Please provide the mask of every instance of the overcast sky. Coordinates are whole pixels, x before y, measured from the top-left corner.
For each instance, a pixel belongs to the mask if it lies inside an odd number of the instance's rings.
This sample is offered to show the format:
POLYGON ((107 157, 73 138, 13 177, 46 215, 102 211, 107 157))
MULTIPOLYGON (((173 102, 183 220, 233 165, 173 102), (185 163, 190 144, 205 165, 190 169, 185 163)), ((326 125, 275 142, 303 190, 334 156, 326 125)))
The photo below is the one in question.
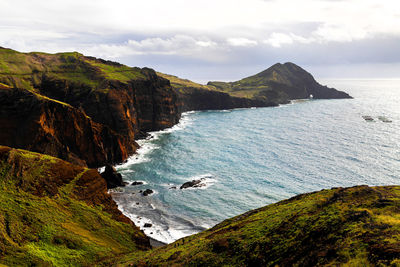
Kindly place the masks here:
POLYGON ((35 51, 55 52, 66 51, 76 51, 89 55, 121 62, 131 66, 148 66, 159 71, 202 82, 210 80, 236 80, 258 72, 277 62, 293 62, 307 69, 319 78, 391 78, 400 77, 400 0, 201 0, 36 0, 0 0, 0 46, 26 52, 35 51))

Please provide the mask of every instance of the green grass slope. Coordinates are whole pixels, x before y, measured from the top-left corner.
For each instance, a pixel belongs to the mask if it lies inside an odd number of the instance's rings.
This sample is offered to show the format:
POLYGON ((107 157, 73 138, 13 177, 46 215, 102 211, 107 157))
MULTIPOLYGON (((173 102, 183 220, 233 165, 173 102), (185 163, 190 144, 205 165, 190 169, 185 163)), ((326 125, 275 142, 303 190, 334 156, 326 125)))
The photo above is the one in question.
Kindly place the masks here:
POLYGON ((188 93, 188 89, 192 88, 193 89, 205 90, 212 91, 222 91, 216 87, 208 85, 203 85, 192 81, 187 79, 183 79, 176 76, 157 72, 157 75, 169 80, 171 84, 172 87, 177 91, 183 94, 188 93))
POLYGON ((136 250, 147 249, 143 233, 129 223, 123 222, 124 218, 115 211, 116 205, 106 194, 105 182, 95 170, 80 167, 46 155, 0 146, 0 265, 13 266, 93 266, 108 258, 113 257, 136 250))
POLYGON ((210 229, 199 234, 184 238, 164 247, 144 253, 129 255, 122 259, 119 265, 124 266, 131 264, 138 266, 317 266, 321 265, 334 266, 400 266, 400 186, 391 186, 377 187, 359 186, 350 188, 339 188, 301 195, 241 215, 227 220, 210 229))
POLYGON ((105 80, 117 80, 120 82, 125 83, 131 80, 147 78, 141 73, 140 68, 133 68, 114 62, 84 56, 77 52, 72 52, 52 54, 37 52, 27 53, 23 53, 4 48, 0 48, 0 83, 19 88, 27 89, 35 91, 40 83, 44 74, 47 79, 64 80, 77 85, 88 87, 92 90, 107 90, 103 82, 105 80))

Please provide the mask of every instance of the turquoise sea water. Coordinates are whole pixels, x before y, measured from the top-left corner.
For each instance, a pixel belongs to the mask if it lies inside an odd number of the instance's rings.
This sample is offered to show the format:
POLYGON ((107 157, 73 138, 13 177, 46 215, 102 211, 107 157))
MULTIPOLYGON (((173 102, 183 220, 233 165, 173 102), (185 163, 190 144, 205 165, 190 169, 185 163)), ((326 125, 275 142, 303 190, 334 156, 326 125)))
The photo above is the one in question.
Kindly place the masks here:
POLYGON ((180 124, 165 131, 152 133, 152 139, 139 141, 142 147, 128 162, 117 167, 127 182, 144 181, 144 185, 128 186, 112 194, 122 211, 127 215, 150 236, 164 242, 171 242, 183 236, 198 232, 235 215, 302 193, 339 186, 400 184, 400 80, 326 80, 321 83, 350 93, 355 99, 298 101, 291 104, 273 108, 242 109, 227 111, 192 112, 184 114, 180 124), (180 190, 179 186, 185 182, 203 177, 204 188, 180 190), (148 188, 156 192, 145 197, 138 192, 148 188), (393 122, 386 123, 379 120, 377 116, 385 116, 393 122), (372 116, 376 121, 368 122, 363 119, 363 115, 372 116), (151 223, 152 227, 144 228, 144 223, 151 223), (179 189, 171 189, 174 185, 179 189))

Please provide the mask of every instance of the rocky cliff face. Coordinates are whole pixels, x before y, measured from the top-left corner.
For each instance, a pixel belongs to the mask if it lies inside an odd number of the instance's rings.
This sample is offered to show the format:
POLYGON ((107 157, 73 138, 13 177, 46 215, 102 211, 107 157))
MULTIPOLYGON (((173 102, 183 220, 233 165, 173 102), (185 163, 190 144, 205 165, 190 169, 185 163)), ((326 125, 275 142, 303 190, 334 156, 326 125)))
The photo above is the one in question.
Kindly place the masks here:
POLYGON ((180 107, 182 112, 194 110, 218 110, 239 108, 260 107, 273 106, 277 106, 279 103, 271 101, 272 102, 260 101, 260 100, 237 97, 230 96, 228 93, 210 90, 206 90, 195 88, 185 88, 185 93, 178 93, 179 98, 180 102, 180 107))
POLYGON ((108 193, 105 180, 94 170, 71 164, 62 160, 46 155, 0 146, 0 212, 0 264, 12 266, 92 266, 99 261, 114 257, 122 253, 140 250, 146 250, 150 248, 149 240, 133 223, 118 210, 117 206, 108 193))
POLYGON ((134 140, 144 135, 144 132, 158 130, 173 126, 179 121, 180 114, 175 93, 169 85, 169 81, 160 77, 151 69, 131 68, 117 63, 84 56, 78 53, 47 54, 43 53, 21 53, 8 49, 0 49, 0 83, 5 88, 0 93, 0 100, 4 107, 0 111, 3 125, 7 125, 0 137, 0 144, 8 145, 49 154, 79 164, 94 167, 122 162, 137 149, 134 140))
POLYGON ((0 135, 1 144, 21 148, 54 156, 79 165, 97 167, 103 165, 108 162, 116 163, 125 160, 129 154, 134 152, 136 148, 135 143, 124 136, 116 133, 107 126, 95 122, 83 112, 65 103, 59 102, 23 89, 11 88, 0 89, 0 124, 2 128, 0 135))

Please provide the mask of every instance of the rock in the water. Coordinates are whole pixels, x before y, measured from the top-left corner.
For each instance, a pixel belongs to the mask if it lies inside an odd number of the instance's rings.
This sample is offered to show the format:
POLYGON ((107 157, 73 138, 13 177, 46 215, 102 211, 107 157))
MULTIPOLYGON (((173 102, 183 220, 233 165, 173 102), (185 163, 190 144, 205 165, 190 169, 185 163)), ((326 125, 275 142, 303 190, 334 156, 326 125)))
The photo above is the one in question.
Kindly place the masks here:
POLYGON ((120 186, 125 186, 125 184, 122 179, 122 175, 116 171, 115 167, 114 167, 111 165, 107 164, 105 167, 105 171, 100 175, 106 180, 107 184, 107 188, 109 189, 114 188, 120 186))
POLYGON ((149 195, 153 193, 153 190, 149 189, 145 189, 147 190, 143 191, 142 195, 143 193, 143 196, 145 196, 149 195))
POLYGON ((152 224, 148 223, 145 223, 144 226, 146 228, 152 227, 152 224))
POLYGON ((141 185, 144 183, 140 181, 135 181, 130 184, 134 186, 137 185, 141 185))
POLYGON ((175 186, 173 186, 168 189, 177 189, 177 187, 175 186))
POLYGON ((192 187, 197 187, 201 186, 200 184, 202 180, 201 179, 199 180, 194 180, 187 182, 184 183, 180 188, 180 189, 184 189, 192 187))

